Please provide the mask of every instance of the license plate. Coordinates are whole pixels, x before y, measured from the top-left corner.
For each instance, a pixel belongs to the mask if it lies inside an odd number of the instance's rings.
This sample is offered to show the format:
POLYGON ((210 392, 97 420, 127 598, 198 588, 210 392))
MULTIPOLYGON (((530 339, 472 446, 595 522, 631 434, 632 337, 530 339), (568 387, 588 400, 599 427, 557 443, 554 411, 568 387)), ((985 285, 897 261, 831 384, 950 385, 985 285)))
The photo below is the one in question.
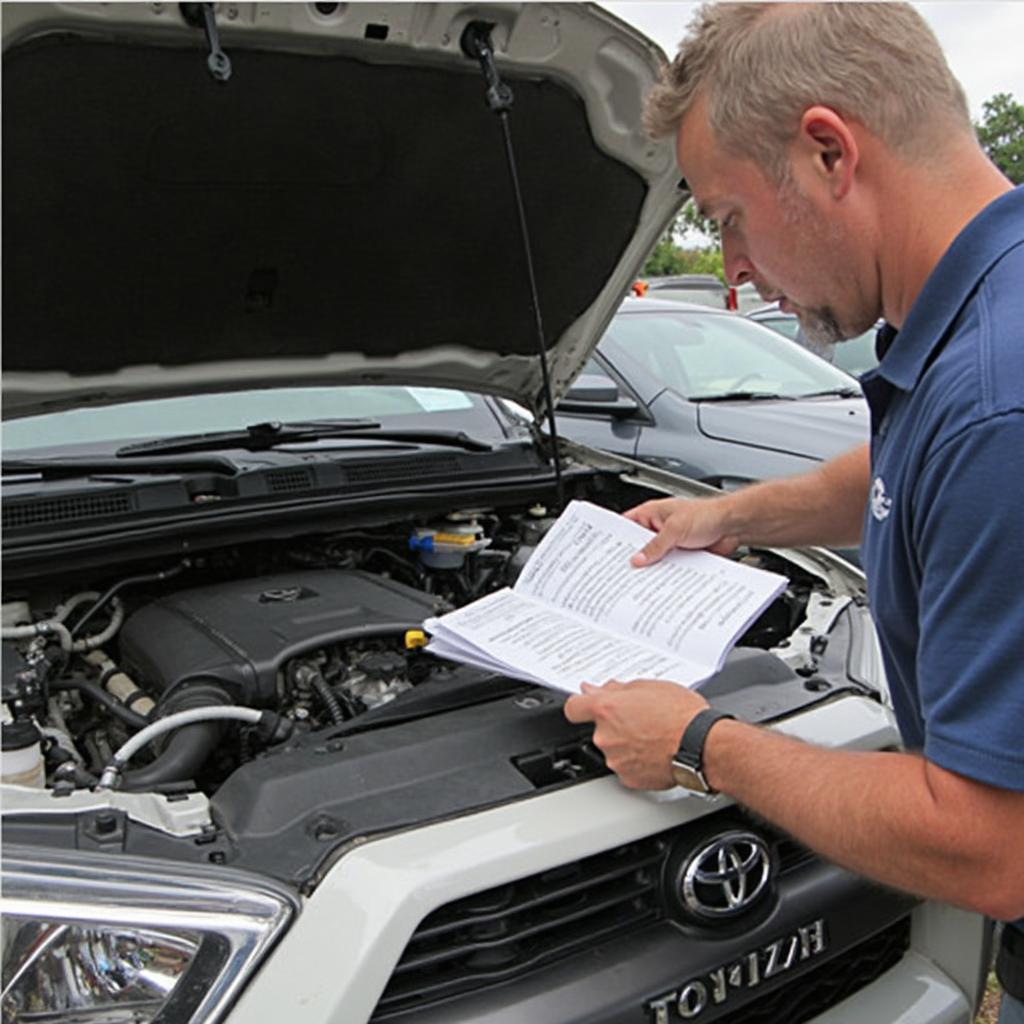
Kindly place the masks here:
POLYGON ((797 966, 823 954, 827 948, 827 935, 824 919, 817 919, 809 924, 801 926, 792 933, 740 956, 717 968, 690 979, 674 990, 645 1003, 652 1024, 669 1024, 681 1020, 699 1020, 706 1011, 726 1005, 734 993, 756 989, 788 972, 797 966))

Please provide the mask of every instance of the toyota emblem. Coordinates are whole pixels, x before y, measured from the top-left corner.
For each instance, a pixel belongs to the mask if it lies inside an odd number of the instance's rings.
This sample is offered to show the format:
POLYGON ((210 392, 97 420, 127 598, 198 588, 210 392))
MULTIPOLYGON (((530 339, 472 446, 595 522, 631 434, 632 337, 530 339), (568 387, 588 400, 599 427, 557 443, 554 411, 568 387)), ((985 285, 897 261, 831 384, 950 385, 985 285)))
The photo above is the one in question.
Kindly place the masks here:
POLYGON ((687 863, 682 878, 682 895, 684 904, 690 912, 699 917, 717 919, 733 917, 747 910, 757 901, 768 885, 771 877, 771 857, 766 843, 754 833, 742 831, 732 831, 721 835, 697 850, 687 863))

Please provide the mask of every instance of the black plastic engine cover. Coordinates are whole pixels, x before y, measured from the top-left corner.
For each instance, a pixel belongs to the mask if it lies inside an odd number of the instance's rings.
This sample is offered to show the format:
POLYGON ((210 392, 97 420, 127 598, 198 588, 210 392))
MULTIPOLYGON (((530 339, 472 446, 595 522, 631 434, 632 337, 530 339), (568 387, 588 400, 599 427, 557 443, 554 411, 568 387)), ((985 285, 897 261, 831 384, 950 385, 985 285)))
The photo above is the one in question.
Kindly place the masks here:
POLYGON ((352 570, 304 570, 182 590, 143 607, 130 616, 121 631, 121 662, 143 686, 165 692, 189 680, 210 676, 226 684, 240 702, 258 707, 275 703, 277 673, 284 663, 302 653, 342 640, 398 633, 420 626, 425 618, 438 612, 438 599, 384 577, 352 570))

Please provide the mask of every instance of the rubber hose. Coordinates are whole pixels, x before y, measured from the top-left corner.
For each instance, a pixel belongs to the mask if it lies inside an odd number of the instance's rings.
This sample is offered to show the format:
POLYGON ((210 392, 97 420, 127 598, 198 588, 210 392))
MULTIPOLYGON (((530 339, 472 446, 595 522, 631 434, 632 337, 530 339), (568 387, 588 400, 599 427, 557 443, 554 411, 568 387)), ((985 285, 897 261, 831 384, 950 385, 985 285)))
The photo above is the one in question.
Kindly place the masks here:
POLYGON ((126 578, 116 583, 100 596, 95 602, 75 624, 70 632, 72 639, 76 638, 82 631, 87 622, 110 600, 123 588, 144 582, 160 582, 178 575, 183 571, 185 565, 176 565, 170 569, 126 578))
POLYGON ((105 708, 127 725, 136 730, 143 728, 150 723, 148 719, 127 707, 96 682, 81 676, 74 676, 70 678, 50 682, 49 686, 50 692, 77 690, 105 708))
MULTIPOLYGON (((162 751, 153 762, 141 768, 123 772, 121 786, 125 790, 142 790, 163 784, 192 780, 215 748, 222 734, 222 721, 212 720, 183 725, 171 733, 162 751)), ((205 682, 197 682, 173 694, 159 705, 159 717, 146 724, 156 726, 160 720, 181 711, 230 707, 231 697, 213 680, 205 682)), ((129 746, 144 738, 137 735, 124 746, 129 746)))
POLYGON ((340 704, 321 674, 317 672, 310 676, 310 683, 327 710, 333 724, 340 724, 346 720, 340 704))
POLYGON ((150 765, 124 773, 120 789, 128 791, 148 790, 158 785, 192 779, 205 762, 216 746, 221 734, 221 723, 216 721, 191 724, 178 729, 170 738, 161 754, 150 765))

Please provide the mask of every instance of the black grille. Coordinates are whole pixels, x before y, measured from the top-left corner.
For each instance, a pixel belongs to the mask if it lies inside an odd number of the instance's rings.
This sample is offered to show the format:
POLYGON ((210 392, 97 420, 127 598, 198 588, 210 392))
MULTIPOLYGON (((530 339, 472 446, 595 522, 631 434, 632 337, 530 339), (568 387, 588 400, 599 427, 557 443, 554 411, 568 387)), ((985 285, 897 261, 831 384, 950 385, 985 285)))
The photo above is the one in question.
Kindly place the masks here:
POLYGON ((2 520, 4 530, 81 519, 87 519, 129 513, 133 507, 132 496, 127 492, 116 492, 111 494, 95 495, 83 495, 18 503, 6 502, 3 507, 2 520))
POLYGON ((344 467, 347 480, 352 483, 372 483, 415 480, 419 478, 446 475, 459 472, 461 465, 459 459, 455 455, 440 454, 409 457, 393 457, 358 463, 346 462, 344 467))
POLYGON ((791 1024, 803 1024, 869 984, 900 962, 910 945, 910 918, 905 918, 816 968, 759 999, 721 1017, 707 1017, 716 1024, 777 1024, 781 1021, 791 1024))
MULTIPOLYGON (((374 1019, 425 1006, 497 983, 523 977, 548 964, 663 918, 658 888, 663 865, 678 830, 672 830, 447 904, 426 917, 414 933, 378 1005, 374 1019)), ((816 857, 811 851, 786 836, 771 836, 781 876, 816 857)))
POLYGON ((528 974, 535 969, 656 920, 661 916, 658 893, 659 872, 669 843, 658 835, 450 903, 426 917, 409 943, 377 1007, 375 1019, 528 974))
POLYGON ((266 480, 268 488, 271 493, 277 493, 290 492, 310 489, 313 485, 313 475, 308 469, 286 469, 278 470, 267 473, 266 480))
POLYGON ((775 854, 777 859, 779 874, 782 875, 803 865, 817 861, 817 855, 811 850, 794 839, 784 834, 779 834, 776 839, 774 845, 775 854))

